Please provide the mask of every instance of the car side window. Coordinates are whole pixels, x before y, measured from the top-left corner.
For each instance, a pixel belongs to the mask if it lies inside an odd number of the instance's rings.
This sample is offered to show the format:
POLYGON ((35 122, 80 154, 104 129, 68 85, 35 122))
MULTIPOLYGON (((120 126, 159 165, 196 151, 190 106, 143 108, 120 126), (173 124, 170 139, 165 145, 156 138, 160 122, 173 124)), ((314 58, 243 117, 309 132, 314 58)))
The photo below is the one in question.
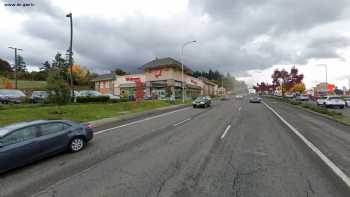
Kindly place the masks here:
POLYGON ((32 139, 36 137, 37 135, 38 128, 35 126, 31 126, 20 129, 19 129, 4 137, 0 139, 0 143, 1 143, 4 145, 8 145, 17 143, 32 139))
POLYGON ((48 124, 43 124, 38 127, 40 127, 41 135, 43 136, 52 134, 60 132, 69 128, 70 126, 64 123, 46 123, 48 124))

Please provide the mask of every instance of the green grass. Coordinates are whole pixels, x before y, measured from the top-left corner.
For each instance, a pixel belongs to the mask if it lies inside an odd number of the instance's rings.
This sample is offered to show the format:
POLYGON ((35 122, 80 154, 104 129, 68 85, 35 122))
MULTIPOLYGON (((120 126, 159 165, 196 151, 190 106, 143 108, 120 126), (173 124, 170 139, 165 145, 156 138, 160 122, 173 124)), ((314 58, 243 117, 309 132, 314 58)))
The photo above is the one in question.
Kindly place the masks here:
MULTIPOLYGON (((81 122, 96 120, 104 118, 114 117, 127 114, 135 113, 168 106, 172 105, 166 101, 155 100, 157 101, 146 101, 138 103, 136 102, 107 103, 76 104, 65 105, 61 106, 45 105, 38 106, 22 105, 5 106, 0 109, 0 125, 5 125, 18 122, 24 121, 28 121, 42 119, 66 119, 81 122)), ((191 101, 186 101, 187 104, 191 101)))
POLYGON ((309 103, 303 103, 299 101, 292 100, 287 98, 276 97, 272 96, 265 96, 266 98, 276 100, 287 103, 291 104, 302 109, 308 110, 322 114, 327 116, 331 118, 347 125, 350 125, 350 117, 346 116, 341 112, 337 111, 333 111, 328 109, 324 107, 313 105, 309 103))
MULTIPOLYGON (((47 82, 45 81, 38 81, 22 80, 18 80, 17 83, 18 89, 25 89, 23 90, 30 89, 45 89, 47 82)), ((2 77, 0 77, 0 88, 4 88, 2 82, 2 77)), ((14 83, 14 80, 11 80, 12 83, 14 83)))

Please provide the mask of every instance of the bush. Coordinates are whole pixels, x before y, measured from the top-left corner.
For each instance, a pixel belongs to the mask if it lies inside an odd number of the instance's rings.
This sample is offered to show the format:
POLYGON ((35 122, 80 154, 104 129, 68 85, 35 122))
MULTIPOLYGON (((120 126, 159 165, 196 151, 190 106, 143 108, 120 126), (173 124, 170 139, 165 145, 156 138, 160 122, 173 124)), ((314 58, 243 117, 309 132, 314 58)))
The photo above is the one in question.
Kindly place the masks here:
POLYGON ((67 104, 69 101, 70 103, 70 89, 68 85, 67 81, 64 80, 60 72, 58 71, 50 71, 47 81, 47 89, 49 93, 48 100, 50 103, 59 104, 57 105, 67 104))
POLYGON ((82 103, 97 102, 106 102, 110 101, 110 98, 107 96, 93 96, 89 97, 77 97, 76 102, 78 103, 82 103))

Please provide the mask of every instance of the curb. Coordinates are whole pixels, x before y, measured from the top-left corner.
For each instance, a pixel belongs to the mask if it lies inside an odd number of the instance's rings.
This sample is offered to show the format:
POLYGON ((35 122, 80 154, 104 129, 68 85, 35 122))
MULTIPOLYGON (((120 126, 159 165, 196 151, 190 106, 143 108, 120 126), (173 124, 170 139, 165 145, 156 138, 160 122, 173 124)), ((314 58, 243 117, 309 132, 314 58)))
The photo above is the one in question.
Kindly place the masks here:
POLYGON ((189 104, 180 104, 178 105, 163 107, 142 112, 138 112, 124 115, 122 115, 115 117, 105 118, 97 120, 96 120, 85 122, 91 124, 95 127, 98 127, 107 124, 112 123, 116 123, 120 122, 134 119, 140 116, 145 116, 154 115, 160 113, 164 113, 166 112, 175 110, 188 107, 192 105, 189 104))

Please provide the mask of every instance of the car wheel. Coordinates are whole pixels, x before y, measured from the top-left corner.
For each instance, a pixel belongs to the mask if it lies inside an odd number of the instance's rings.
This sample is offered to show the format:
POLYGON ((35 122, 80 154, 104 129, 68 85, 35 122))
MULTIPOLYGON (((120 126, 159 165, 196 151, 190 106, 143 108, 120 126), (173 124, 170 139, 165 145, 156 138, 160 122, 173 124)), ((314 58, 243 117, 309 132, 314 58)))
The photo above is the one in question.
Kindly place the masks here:
POLYGON ((69 148, 70 152, 74 153, 77 152, 81 151, 85 146, 86 142, 85 141, 82 137, 76 137, 72 139, 69 145, 69 148))
POLYGON ((340 109, 344 109, 344 106, 340 106, 340 109))
POLYGON ((194 106, 193 104, 193 108, 196 108, 195 104, 194 106))

